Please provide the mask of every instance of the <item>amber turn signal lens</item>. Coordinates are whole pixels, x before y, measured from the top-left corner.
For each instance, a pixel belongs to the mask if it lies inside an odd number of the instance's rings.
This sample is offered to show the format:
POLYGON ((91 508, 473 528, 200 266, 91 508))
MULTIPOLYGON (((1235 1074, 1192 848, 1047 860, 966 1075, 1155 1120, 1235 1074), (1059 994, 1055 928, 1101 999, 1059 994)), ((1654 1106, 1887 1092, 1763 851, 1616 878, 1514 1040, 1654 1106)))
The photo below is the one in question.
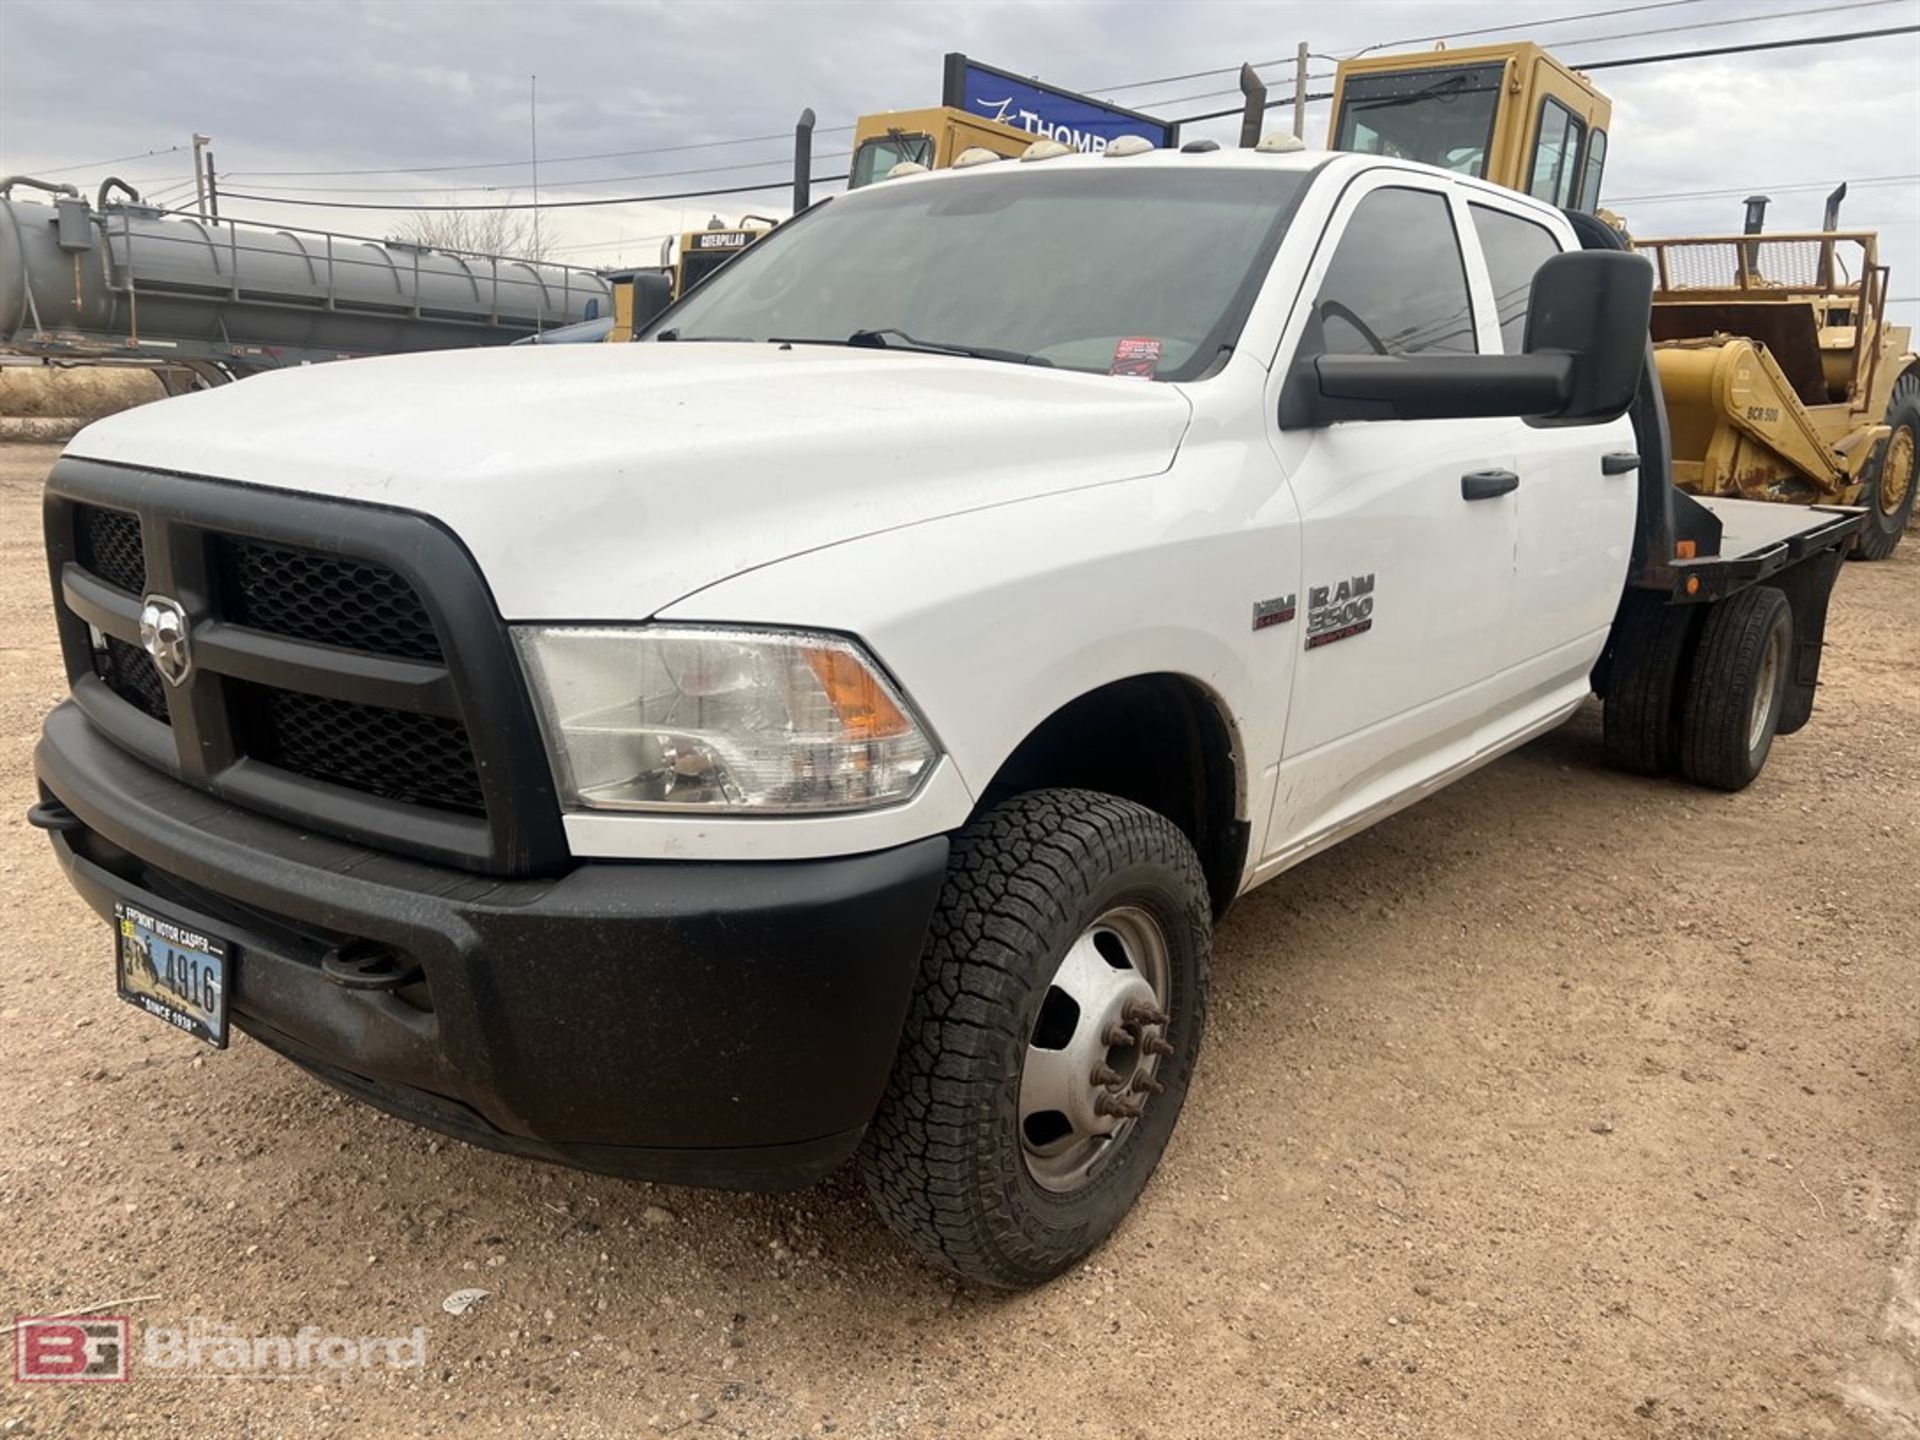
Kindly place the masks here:
POLYGON ((821 684, 849 739, 876 740, 906 734, 913 726, 880 684, 876 676, 848 651, 809 647, 804 650, 809 666, 821 684))

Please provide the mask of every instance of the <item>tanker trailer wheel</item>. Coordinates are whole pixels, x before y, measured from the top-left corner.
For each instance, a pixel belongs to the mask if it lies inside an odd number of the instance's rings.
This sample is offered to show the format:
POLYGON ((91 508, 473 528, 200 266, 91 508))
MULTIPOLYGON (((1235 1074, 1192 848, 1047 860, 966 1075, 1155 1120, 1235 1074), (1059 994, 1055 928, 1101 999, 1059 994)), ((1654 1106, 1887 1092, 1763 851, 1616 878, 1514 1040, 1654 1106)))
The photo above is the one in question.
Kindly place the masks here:
POLYGON ((1920 373, 1909 371, 1895 383, 1885 421, 1893 428, 1869 470, 1867 484, 1857 502, 1867 507, 1866 523, 1851 553, 1854 558, 1869 560, 1884 559, 1894 551, 1913 514, 1920 477, 1916 477, 1916 446, 1920 439, 1920 373))
POLYGON ((1609 662, 1602 720, 1604 750, 1609 764, 1632 773, 1656 777, 1672 774, 1679 764, 1682 693, 1690 649, 1699 629, 1702 606, 1672 604, 1658 594, 1635 592, 1627 596, 1609 662))
POLYGON ((1757 585, 1712 605, 1706 618, 1687 681, 1682 706, 1680 765, 1682 775, 1700 785, 1737 792, 1752 782, 1764 767, 1780 721, 1794 653, 1792 610, 1783 591, 1757 585))
POLYGON ((924 1258, 969 1280, 1005 1289, 1033 1285, 1071 1267, 1102 1242, 1134 1204, 1161 1157, 1181 1110, 1202 1035, 1212 932, 1208 893, 1198 858, 1181 830, 1155 811, 1098 792, 1059 789, 1022 794, 977 816, 954 840, 946 883, 934 913, 892 1077, 859 1156, 866 1187, 885 1220, 924 1258))

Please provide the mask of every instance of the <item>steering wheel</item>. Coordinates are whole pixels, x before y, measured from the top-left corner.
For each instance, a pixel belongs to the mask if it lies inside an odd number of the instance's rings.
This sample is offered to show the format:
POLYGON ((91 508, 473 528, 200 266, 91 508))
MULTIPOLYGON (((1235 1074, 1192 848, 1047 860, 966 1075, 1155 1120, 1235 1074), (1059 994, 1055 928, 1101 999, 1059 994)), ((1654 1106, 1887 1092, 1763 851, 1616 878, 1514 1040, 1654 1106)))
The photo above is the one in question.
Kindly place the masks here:
POLYGON ((1357 332, 1368 344, 1376 355, 1388 356, 1392 353, 1388 347, 1373 330, 1352 308, 1337 300, 1324 300, 1319 303, 1318 309, 1323 320, 1330 318, 1342 320, 1357 332))

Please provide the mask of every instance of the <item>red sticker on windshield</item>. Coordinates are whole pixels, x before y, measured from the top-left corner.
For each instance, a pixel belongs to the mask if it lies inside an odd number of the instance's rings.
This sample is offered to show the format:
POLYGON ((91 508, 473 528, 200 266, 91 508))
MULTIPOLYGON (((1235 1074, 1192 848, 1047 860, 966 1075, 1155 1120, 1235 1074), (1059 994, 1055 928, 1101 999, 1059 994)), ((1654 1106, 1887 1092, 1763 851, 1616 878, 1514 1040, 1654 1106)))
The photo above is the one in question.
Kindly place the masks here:
POLYGON ((1149 378, 1154 376, 1163 352, 1163 341, 1152 337, 1127 337, 1119 340, 1116 344, 1110 371, 1110 375, 1149 378))

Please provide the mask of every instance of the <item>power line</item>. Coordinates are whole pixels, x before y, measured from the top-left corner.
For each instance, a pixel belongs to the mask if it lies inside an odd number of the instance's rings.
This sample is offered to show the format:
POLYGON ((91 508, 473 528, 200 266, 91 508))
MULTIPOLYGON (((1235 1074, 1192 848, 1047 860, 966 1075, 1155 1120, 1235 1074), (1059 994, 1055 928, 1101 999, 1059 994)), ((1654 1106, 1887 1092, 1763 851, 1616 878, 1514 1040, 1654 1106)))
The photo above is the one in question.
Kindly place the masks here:
MULTIPOLYGON (((1611 68, 1811 46, 1819 46, 1908 34, 1920 33, 1920 24, 1863 31, 1807 36, 1784 40, 1760 42, 1589 62, 1569 61, 1568 68, 1584 72, 1611 68)), ((1181 125, 1242 115, 1242 106, 1228 109, 1170 118, 1169 123, 1181 125)), ((1293 103, 1293 95, 1267 101, 1266 110, 1293 103)), ((1308 102, 1330 100, 1333 92, 1317 92, 1305 96, 1308 102)))
MULTIPOLYGON (((1604 43, 1618 40, 1829 13, 1837 11, 1907 3, 1907 0, 1845 0, 1839 3, 1624 32, 1610 35, 1577 37, 1556 44, 1604 43)), ((1673 8, 1702 0, 1658 0, 1652 3, 1523 22, 1517 22, 1380 42, 1353 52, 1354 57, 1379 49, 1519 30, 1532 30, 1544 25, 1673 8)), ((1238 73, 1238 65, 1101 88, 1092 93, 1109 94, 1191 79, 1238 73)), ((1223 89, 1198 95, 1140 103, 1171 104, 1236 92, 1223 89)), ((1251 62, 1256 70, 1294 63, 1295 57, 1251 62)))
MULTIPOLYGON (((1416 44, 1521 29, 1531 30, 1552 24, 1671 8, 1700 3, 1704 0, 1655 0, 1655 3, 1645 3, 1609 9, 1471 29, 1376 43, 1353 53, 1363 54, 1370 50, 1405 44, 1416 44)), ((1238 73, 1240 66, 1234 65, 1148 80, 1093 87, 1088 94, 1107 95, 1164 84, 1238 73)), ((1293 56, 1280 60, 1253 62, 1256 68, 1293 62, 1293 56)))
MULTIPOLYGON (((525 159, 430 166, 408 166, 366 169, 255 171, 228 171, 228 178, 258 179, 292 177, 316 178, 379 175, 418 175, 473 170, 523 167, 528 163, 525 159)), ((793 139, 793 131, 629 150, 547 158, 547 165, 672 153, 793 139)), ((815 134, 852 132, 854 125, 816 127, 815 134)))
POLYGON ((28 167, 28 172, 41 177, 69 173, 75 170, 92 169, 114 164, 184 151, 189 147, 177 144, 161 149, 154 149, 138 153, 80 163, 65 164, 53 167, 28 167))
MULTIPOLYGON (((1911 0, 1843 0, 1843 3, 1824 4, 1796 9, 1764 12, 1692 23, 1621 32, 1612 35, 1575 37, 1555 43, 1571 45, 1608 43, 1613 41, 1736 25, 1748 25, 1789 18, 1795 18, 1898 4, 1907 5, 1911 0)), ((1594 68, 1575 65, 1571 68, 1594 68)))
POLYGON ((1576 64, 1570 68, 1587 71, 1733 54, 1739 54, 1816 45, 1824 45, 1909 34, 1920 33, 1920 24, 1864 31, 1803 37, 1789 40, 1750 43, 1734 46, 1720 47, 1576 64))
MULTIPOLYGON (((547 180, 542 189, 624 183, 633 181, 732 172, 790 164, 789 156, 759 161, 557 181, 547 180)), ((484 184, 458 187, 278 186, 276 194, 335 194, 454 195, 514 188, 509 184, 484 184)), ((816 161, 847 157, 852 152, 843 150, 816 154, 816 161)))
MULTIPOLYGON (((1571 45, 1611 43, 1622 40, 1737 25, 1749 25, 1777 19, 1798 18, 1847 10, 1882 7, 1892 4, 1907 4, 1910 0, 1845 0, 1839 3, 1725 18, 1687 24, 1620 32, 1615 34, 1575 37, 1555 43, 1571 45)), ((1485 27, 1475 30, 1386 42, 1366 48, 1370 50, 1386 46, 1418 43, 1422 40, 1438 40, 1501 31, 1528 28, 1517 24, 1485 27)), ((1234 90, 1225 89, 1179 97, 1138 102, 1153 105, 1172 105, 1238 93, 1234 90)), ((1139 86, 1170 82, 1174 79, 1198 78, 1203 75, 1237 73, 1238 66, 1151 82, 1139 82, 1139 86)), ((1617 64, 1648 63, 1644 60, 1628 61, 1604 61, 1591 64, 1570 63, 1570 68, 1585 70, 1601 68, 1617 64)), ((1702 50, 1671 58, 1685 58, 1725 53, 1740 53, 1744 47, 1728 47, 1723 50, 1702 50)), ((1281 59, 1252 62, 1255 69, 1293 63, 1293 56, 1281 59)), ((1803 43, 1823 43, 1817 39, 1795 39, 1766 43, 1780 48, 1803 43)), ((1220 118, 1241 112, 1237 110, 1187 118, 1175 123, 1187 123, 1192 120, 1220 118)), ((1694 3, 1694 0, 1664 0, 1661 5, 1628 8, 1662 8, 1677 3, 1694 3)), ((1292 102, 1291 92, 1277 102, 1271 102, 1268 108, 1292 102)), ((1595 12, 1589 15, 1563 17, 1571 20, 1618 12, 1595 12)), ((1905 32, 1896 30, 1865 32, 1870 36, 1905 32)), ((1330 98, 1324 94, 1309 94, 1309 101, 1330 98)), ((1322 74, 1308 79, 1320 80, 1332 77, 1322 74)))
POLYGON ((672 238, 684 232, 679 230, 624 237, 606 241, 575 243, 562 246, 550 247, 551 253, 567 253, 588 250, 634 246, 672 238))
MULTIPOLYGON (((272 204, 337 209, 433 212, 510 211, 540 209, 567 209, 638 203, 656 203, 724 195, 755 193, 791 188, 791 180, 784 179, 768 183, 694 190, 662 194, 618 196, 538 202, 509 202, 486 204, 405 204, 297 199, 224 190, 221 198, 272 204)), ((849 179, 847 174, 813 178, 814 184, 829 184, 849 179)))
MULTIPOLYGON (((1759 182, 1748 185, 1711 190, 1667 192, 1627 196, 1608 196, 1607 204, 1641 204, 1692 199, 1724 198, 1764 192, 1771 193, 1790 193, 1834 187, 1835 181, 1827 180, 1773 183, 1759 182)), ((1889 185, 1910 185, 1920 181, 1920 172, 1850 179, 1846 182, 1850 190, 1889 185)))
MULTIPOLYGON (((1202 92, 1175 97, 1158 98, 1140 103, 1158 106, 1168 106, 1199 101, 1242 92, 1236 88, 1202 92)), ((1318 74, 1310 74, 1307 78, 1311 81, 1322 81, 1335 78, 1338 72, 1323 72, 1318 74)), ((1291 92, 1285 99, 1286 104, 1291 102, 1291 92)))
MULTIPOLYGON (((1822 45, 1920 32, 1920 24, 1858 32, 1814 36, 1647 56, 1622 58, 1574 65, 1580 69, 1589 70, 1814 45, 1822 45)), ((446 173, 469 170, 507 168, 525 165, 524 160, 435 166, 364 169, 228 172, 228 179, 300 176, 311 177, 446 173)), ((229 192, 236 199, 324 208, 449 211, 530 209, 539 207, 524 203, 433 205, 308 200, 229 192)), ((1901 0, 1850 0, 1844 4, 1707 22, 1692 26, 1667 27, 1606 37, 1586 37, 1569 43, 1596 43, 1642 35, 1739 23, 1756 23, 1764 20, 1844 9, 1868 8, 1893 3, 1901 0)), ((548 164, 641 155, 674 153, 752 143, 765 143, 790 138, 786 132, 772 134, 596 154, 563 157, 548 164)), ((785 181, 762 185, 713 188, 676 195, 620 197, 550 202, 554 209, 753 192, 783 188, 785 181)), ((1593 12, 1536 22, 1542 24, 1673 7, 1698 0, 1661 0, 1657 3, 1593 12)), ((714 173, 780 163, 772 160, 735 165, 650 173, 650 178, 714 173)), ((1385 44, 1417 43, 1421 39, 1455 38, 1494 30, 1524 28, 1517 25, 1485 27, 1444 36, 1417 37, 1385 44)), ((1183 124, 1241 114, 1241 107, 1236 108, 1180 117, 1172 123, 1183 124)), ((462 193, 467 190, 492 186, 453 187, 437 192, 422 190, 396 190, 390 193, 462 193)), ((1110 92, 1168 82, 1165 78, 1105 88, 1110 92)), ((616 183, 642 175, 556 183, 569 184, 616 183)), ((341 193, 381 193, 373 187, 337 187, 341 193)), ((851 125, 818 128, 815 133, 841 133, 853 129, 851 125)), ((1168 78, 1193 78, 1212 73, 1232 73, 1237 67, 1215 71, 1191 72, 1186 76, 1168 78)), ((1293 102, 1291 95, 1267 102, 1269 109, 1293 102)), ((186 148, 178 145, 162 150, 148 151, 147 155, 172 153, 186 148)), ((1328 100, 1330 93, 1308 94, 1308 101, 1328 100)), ((327 193, 332 187, 304 187, 312 193, 327 193)), ((1155 102, 1161 104, 1181 103, 1201 96, 1155 102)), ((107 164, 139 157, 126 156, 93 164, 107 164)), ((1283 64, 1283 60, 1257 62, 1261 65, 1283 64)), ((64 169, 89 168, 76 165, 64 169)))
POLYGON ((1374 50, 1400 45, 1417 44, 1525 29, 1530 30, 1546 25, 1609 17, 1624 14, 1674 8, 1700 0, 1660 0, 1660 3, 1641 4, 1612 10, 1547 18, 1529 22, 1486 26, 1455 32, 1407 38, 1370 45, 1352 53, 1356 57, 1374 50))

